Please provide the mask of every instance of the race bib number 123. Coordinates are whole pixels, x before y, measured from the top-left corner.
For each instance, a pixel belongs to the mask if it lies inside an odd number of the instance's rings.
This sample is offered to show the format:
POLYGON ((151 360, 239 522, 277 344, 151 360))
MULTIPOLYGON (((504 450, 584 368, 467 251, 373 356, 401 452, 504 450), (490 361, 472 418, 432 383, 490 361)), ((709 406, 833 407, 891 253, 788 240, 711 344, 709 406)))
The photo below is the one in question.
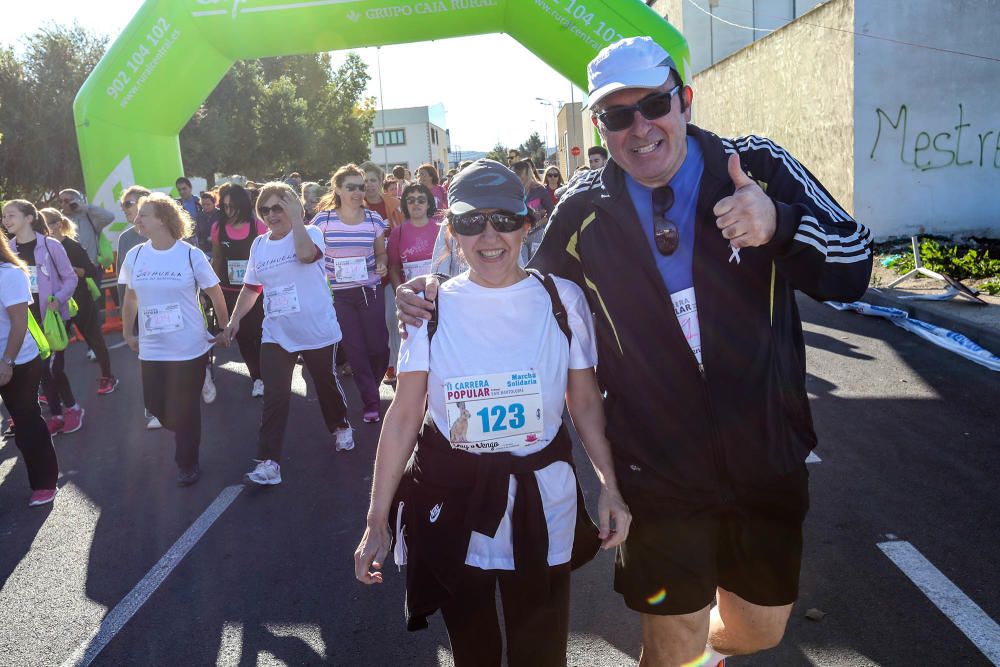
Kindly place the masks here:
POLYGON ((448 379, 444 384, 446 409, 449 427, 449 440, 453 448, 472 451, 492 452, 513 450, 535 445, 543 436, 543 405, 540 381, 534 370, 471 376, 448 379))

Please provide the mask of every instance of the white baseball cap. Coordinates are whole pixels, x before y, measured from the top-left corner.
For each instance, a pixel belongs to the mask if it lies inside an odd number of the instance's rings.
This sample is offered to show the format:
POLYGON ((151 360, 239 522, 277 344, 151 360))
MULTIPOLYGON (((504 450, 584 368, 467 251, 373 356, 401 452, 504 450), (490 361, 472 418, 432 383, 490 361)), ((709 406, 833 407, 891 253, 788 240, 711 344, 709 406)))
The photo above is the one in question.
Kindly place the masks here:
POLYGON ((620 90, 638 88, 656 88, 664 84, 673 70, 680 74, 670 54, 650 37, 643 36, 625 38, 604 48, 588 65, 588 106, 592 108, 603 98, 620 90))

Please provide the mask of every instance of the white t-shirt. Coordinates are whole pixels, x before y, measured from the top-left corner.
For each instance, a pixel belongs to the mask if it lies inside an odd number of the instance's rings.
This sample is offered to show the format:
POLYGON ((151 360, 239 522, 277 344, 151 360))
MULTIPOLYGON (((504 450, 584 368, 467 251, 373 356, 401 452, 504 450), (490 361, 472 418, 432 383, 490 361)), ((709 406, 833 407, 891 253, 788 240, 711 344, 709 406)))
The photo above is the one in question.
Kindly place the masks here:
MULTIPOLYGON (((303 264, 295 253, 294 237, 291 231, 279 240, 272 240, 269 232, 256 238, 251 247, 244 284, 263 286, 264 314, 262 342, 276 343, 288 352, 317 349, 337 343, 342 337, 322 260, 303 264)), ((307 225, 306 230, 319 252, 323 252, 325 245, 322 231, 313 225, 307 225)))
MULTIPOLYGON (((22 303, 31 304, 33 299, 29 284, 29 279, 21 269, 9 263, 0 263, 0 355, 5 350, 11 329, 11 323, 7 308, 22 303)), ((23 342, 14 360, 15 364, 23 364, 29 362, 40 354, 36 343, 30 332, 26 332, 23 342)))
MULTIPOLYGON (((530 276, 510 287, 490 289, 471 282, 467 271, 443 284, 439 291, 440 314, 437 331, 429 345, 426 326, 408 329, 408 338, 401 343, 397 372, 428 371, 428 406, 437 427, 457 447, 485 456, 487 451, 506 451, 518 457, 536 452, 546 447, 562 425, 568 370, 595 367, 597 358, 593 319, 581 289, 571 282, 555 277, 558 292, 566 309, 573 339, 570 348, 552 313, 552 303, 542 283, 530 276), (510 387, 503 398, 482 397, 485 388, 510 387), (466 396, 464 415, 455 400, 466 396)), ((549 531, 548 565, 552 566, 570 561, 577 511, 576 481, 570 464, 560 461, 535 472, 549 531)), ((506 513, 494 538, 473 531, 465 563, 483 569, 514 569, 511 520, 517 480, 511 475, 506 513)))
POLYGON ((167 250, 157 250, 148 241, 131 249, 127 254, 120 271, 118 282, 135 291, 138 303, 139 339, 139 359, 146 361, 182 361, 196 358, 206 353, 212 345, 199 304, 199 290, 211 288, 220 282, 203 252, 183 241, 177 241, 167 250))

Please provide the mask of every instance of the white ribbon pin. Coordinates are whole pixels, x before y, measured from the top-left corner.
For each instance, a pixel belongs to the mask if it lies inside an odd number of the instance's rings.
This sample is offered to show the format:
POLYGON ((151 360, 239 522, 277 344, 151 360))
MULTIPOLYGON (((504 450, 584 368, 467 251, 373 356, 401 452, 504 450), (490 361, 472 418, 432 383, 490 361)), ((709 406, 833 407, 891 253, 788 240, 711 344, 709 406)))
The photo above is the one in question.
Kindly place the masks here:
POLYGON ((740 249, 730 244, 731 255, 728 261, 731 263, 735 260, 738 265, 741 263, 740 253, 740 249))

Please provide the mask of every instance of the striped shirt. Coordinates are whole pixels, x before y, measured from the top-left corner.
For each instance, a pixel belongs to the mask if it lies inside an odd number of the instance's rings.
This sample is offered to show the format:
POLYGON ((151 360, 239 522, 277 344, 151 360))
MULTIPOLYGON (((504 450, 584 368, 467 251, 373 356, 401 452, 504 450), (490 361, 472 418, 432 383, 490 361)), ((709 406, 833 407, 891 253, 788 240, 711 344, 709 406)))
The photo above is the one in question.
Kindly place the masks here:
POLYGON ((366 286, 370 287, 378 284, 381 279, 375 272, 374 242, 385 234, 388 226, 379 214, 364 208, 365 219, 360 224, 350 225, 343 222, 335 210, 320 211, 311 222, 323 232, 325 244, 324 264, 331 289, 335 290, 366 286), (335 271, 336 259, 365 257, 368 274, 367 281, 337 282, 335 271))

